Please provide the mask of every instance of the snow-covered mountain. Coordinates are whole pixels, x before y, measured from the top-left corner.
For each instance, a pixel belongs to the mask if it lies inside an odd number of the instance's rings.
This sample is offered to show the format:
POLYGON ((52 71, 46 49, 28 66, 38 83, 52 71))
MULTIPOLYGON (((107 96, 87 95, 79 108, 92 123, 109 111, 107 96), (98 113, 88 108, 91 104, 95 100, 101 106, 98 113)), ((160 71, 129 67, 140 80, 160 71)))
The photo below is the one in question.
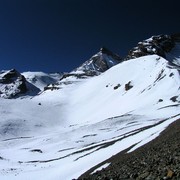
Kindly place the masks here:
MULTIPOLYGON (((0 98, 0 179, 4 180, 29 179, 37 180, 42 179, 51 180, 62 179, 67 180, 77 178, 83 173, 92 167, 114 155, 128 148, 130 153, 131 152, 155 138, 170 124, 180 118, 180 85, 179 60, 180 53, 178 49, 179 45, 177 42, 167 53, 165 57, 153 53, 123 61, 119 59, 119 61, 110 54, 105 55, 103 50, 81 66, 75 70, 62 76, 57 82, 45 88, 46 90, 32 97, 24 96, 24 98, 8 99, 0 98), (94 66, 94 62, 97 65, 95 60, 98 55, 102 61, 100 67, 94 66), (114 62, 110 65, 104 67, 104 61, 101 57, 105 58, 109 63, 114 62), (90 70, 96 74, 89 75, 90 70)), ((49 75, 29 72, 23 74, 30 83, 41 89, 47 82, 38 77, 49 77, 49 75), (37 81, 33 81, 34 76, 36 76, 37 81)), ((5 75, 1 73, 1 80, 5 75)))
POLYGON ((9 99, 14 98, 30 96, 36 96, 39 92, 44 90, 44 88, 51 84, 53 84, 60 80, 62 78, 63 74, 64 73, 55 73, 49 74, 42 72, 25 72, 21 74, 21 73, 14 69, 10 70, 4 70, 0 72, 0 97, 9 99))
POLYGON ((53 84, 60 80, 61 76, 62 78, 63 73, 53 73, 49 74, 42 72, 25 72, 21 74, 26 78, 27 81, 35 86, 42 91, 43 89, 44 91, 44 88, 50 84, 53 84))
POLYGON ((102 47, 98 53, 93 56, 79 67, 72 72, 73 73, 84 74, 88 76, 91 76, 98 75, 103 72, 104 72, 115 65, 116 65, 121 62, 122 62, 122 58, 118 57, 120 56, 116 54, 107 49, 108 48, 102 47))
POLYGON ((22 95, 33 95, 31 96, 37 95, 37 94, 40 90, 35 86, 34 85, 29 83, 24 76, 17 71, 18 70, 13 69, 11 70, 5 71, 1 71, 0 74, 0 97, 5 98, 15 98, 22 95))

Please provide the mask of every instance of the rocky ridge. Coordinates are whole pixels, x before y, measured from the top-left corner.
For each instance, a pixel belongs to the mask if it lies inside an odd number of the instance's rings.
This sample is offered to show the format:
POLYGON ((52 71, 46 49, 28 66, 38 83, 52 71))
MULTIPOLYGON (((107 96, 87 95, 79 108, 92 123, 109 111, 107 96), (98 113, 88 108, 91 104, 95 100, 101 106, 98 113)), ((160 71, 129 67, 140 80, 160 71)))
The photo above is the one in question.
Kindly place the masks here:
MULTIPOLYGON (((138 43, 137 46, 131 49, 128 54, 125 58, 123 58, 104 47, 101 48, 99 52, 86 61, 80 66, 69 73, 63 73, 59 78, 52 81, 52 78, 48 79, 48 82, 46 86, 40 88, 36 86, 37 82, 37 78, 32 78, 28 80, 21 74, 15 69, 8 71, 2 71, 0 74, 0 97, 7 98, 13 98, 17 96, 26 94, 28 90, 29 91, 34 92, 30 95, 35 95, 39 92, 45 90, 49 90, 60 89, 62 85, 72 84, 80 80, 99 75, 107 70, 112 67, 124 61, 125 61, 143 56, 156 54, 168 60, 171 66, 176 66, 177 69, 180 69, 180 59, 179 55, 180 51, 180 34, 175 34, 171 35, 161 35, 153 36, 150 38, 138 43)), ((41 84, 46 84, 42 78, 40 77, 41 84)), ((45 82, 47 81, 47 77, 45 77, 45 82)))
POLYGON ((137 58, 142 56, 151 55, 155 54, 160 56, 168 60, 169 62, 174 64, 180 66, 180 64, 179 60, 176 59, 180 56, 176 57, 177 54, 170 55, 172 54, 170 53, 175 50, 176 52, 176 53, 180 52, 180 34, 174 34, 172 35, 161 35, 153 36, 150 38, 138 43, 136 47, 132 48, 129 52, 127 56, 124 60, 127 60, 137 58))
POLYGON ((171 36, 167 35, 159 35, 157 36, 152 36, 152 37, 148 39, 138 43, 137 46, 130 50, 128 55, 126 59, 138 58, 139 57, 147 55, 156 54, 162 57, 166 58, 165 53, 168 53, 175 45, 175 43, 171 36))

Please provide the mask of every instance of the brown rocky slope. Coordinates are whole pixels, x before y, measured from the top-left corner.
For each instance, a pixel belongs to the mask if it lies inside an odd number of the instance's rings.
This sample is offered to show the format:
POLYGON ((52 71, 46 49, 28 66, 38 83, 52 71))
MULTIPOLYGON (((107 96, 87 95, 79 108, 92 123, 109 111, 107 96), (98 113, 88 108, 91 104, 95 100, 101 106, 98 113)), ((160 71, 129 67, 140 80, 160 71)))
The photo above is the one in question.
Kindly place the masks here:
POLYGON ((106 163, 112 163, 106 168, 93 174, 91 174, 98 166, 91 169, 82 175, 79 179, 88 180, 129 180, 164 180, 169 179, 176 180, 180 180, 180 119, 170 125, 166 130, 161 133, 161 135, 152 141, 136 150, 130 153, 126 153, 127 150, 118 154, 114 156, 102 163, 102 165, 106 163))

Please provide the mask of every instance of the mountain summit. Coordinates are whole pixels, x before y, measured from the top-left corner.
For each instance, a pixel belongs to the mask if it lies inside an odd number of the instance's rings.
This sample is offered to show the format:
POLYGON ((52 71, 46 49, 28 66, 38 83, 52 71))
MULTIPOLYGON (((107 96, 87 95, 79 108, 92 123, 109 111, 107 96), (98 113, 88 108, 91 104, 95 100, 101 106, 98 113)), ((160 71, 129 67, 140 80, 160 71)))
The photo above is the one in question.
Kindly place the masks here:
POLYGON ((93 56, 79 67, 73 71, 81 73, 80 72, 84 73, 88 75, 98 75, 103 72, 104 72, 115 65, 121 62, 122 62, 122 58, 118 57, 120 56, 116 54, 104 47, 102 47, 98 53, 93 56))

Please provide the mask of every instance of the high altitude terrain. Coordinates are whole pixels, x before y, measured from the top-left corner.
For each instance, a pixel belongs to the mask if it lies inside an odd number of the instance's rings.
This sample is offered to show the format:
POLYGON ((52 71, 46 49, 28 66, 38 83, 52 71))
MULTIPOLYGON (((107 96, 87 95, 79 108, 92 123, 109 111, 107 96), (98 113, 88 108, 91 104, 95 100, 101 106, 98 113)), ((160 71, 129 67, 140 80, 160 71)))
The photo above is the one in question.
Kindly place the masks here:
MULTIPOLYGON (((89 169, 116 154, 128 148, 128 152, 132 152, 155 138, 170 124, 180 118, 180 75, 179 71, 180 67, 180 35, 157 35, 138 43, 137 47, 133 48, 125 58, 122 58, 105 48, 101 48, 99 52, 93 56, 79 67, 69 73, 61 73, 48 74, 41 72, 28 72, 20 73, 14 69, 1 71, 0 76, 0 179, 4 180, 25 179, 31 179, 35 180, 44 179, 70 179, 77 178, 89 169)), ((104 163, 104 167, 110 165, 104 163)))

